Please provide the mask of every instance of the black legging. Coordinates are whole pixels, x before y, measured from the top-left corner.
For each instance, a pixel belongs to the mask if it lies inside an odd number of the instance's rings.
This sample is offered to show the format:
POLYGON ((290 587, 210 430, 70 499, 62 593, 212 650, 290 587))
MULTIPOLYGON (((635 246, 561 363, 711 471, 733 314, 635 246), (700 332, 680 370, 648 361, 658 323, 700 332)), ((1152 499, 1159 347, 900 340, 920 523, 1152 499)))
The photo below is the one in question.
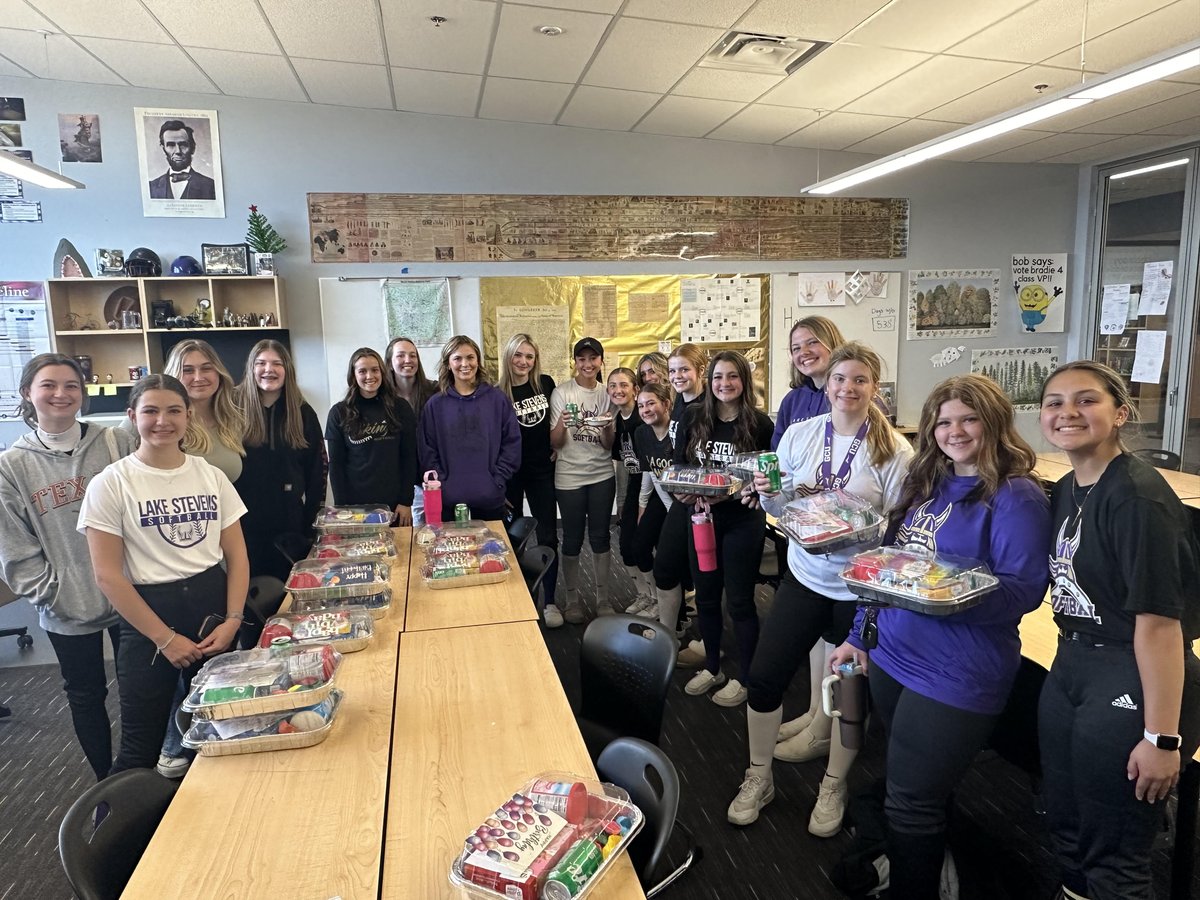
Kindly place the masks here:
POLYGON ((562 552, 564 556, 577 556, 581 553, 586 523, 588 540, 593 553, 607 553, 610 549, 610 520, 615 494, 615 477, 610 477, 599 482, 572 489, 557 489, 556 495, 563 522, 562 552))
POLYGON ((833 600, 815 592, 798 581, 785 563, 781 573, 781 581, 764 623, 747 682, 749 706, 756 712, 772 712, 781 706, 783 695, 801 666, 807 664, 810 650, 819 637, 837 645, 844 640, 854 622, 857 606, 856 602, 833 600))
POLYGON ((558 565, 558 534, 556 497, 554 485, 554 473, 552 469, 548 474, 529 477, 519 472, 507 483, 506 498, 511 505, 514 517, 521 517, 526 500, 532 516, 538 521, 536 531, 538 544, 555 549, 555 556, 542 582, 546 605, 554 604, 558 565))
POLYGON ((667 516, 667 510, 658 494, 653 492, 639 520, 635 518, 635 526, 633 544, 633 563, 642 573, 652 573, 654 566, 655 552, 664 522, 667 516))
POLYGON ((763 511, 742 506, 738 500, 732 499, 713 508, 712 517, 716 540, 717 568, 709 573, 699 569, 691 527, 687 528, 689 561, 695 586, 699 627, 707 655, 706 668, 715 674, 719 669, 720 648, 723 629, 722 596, 723 592, 734 628, 739 654, 739 681, 746 684, 759 636, 759 621, 754 599, 755 585, 761 561, 765 536, 765 515, 763 511))
POLYGON ((689 540, 691 507, 676 500, 667 512, 661 528, 654 556, 653 572, 656 584, 659 589, 668 590, 678 587, 686 580, 690 580, 690 570, 688 560, 688 544, 689 540))
POLYGON ((47 632, 47 636, 57 656, 76 735, 87 760, 99 780, 107 776, 113 762, 110 718, 106 709, 107 683, 103 652, 103 638, 106 630, 116 657, 120 653, 120 627, 118 623, 100 631, 77 635, 69 635, 47 632))
POLYGON ((623 564, 627 566, 636 566, 636 536, 638 522, 639 494, 642 478, 641 474, 629 475, 622 471, 617 474, 616 478, 627 478, 627 482, 623 506, 618 512, 618 521, 620 530, 619 547, 623 564))

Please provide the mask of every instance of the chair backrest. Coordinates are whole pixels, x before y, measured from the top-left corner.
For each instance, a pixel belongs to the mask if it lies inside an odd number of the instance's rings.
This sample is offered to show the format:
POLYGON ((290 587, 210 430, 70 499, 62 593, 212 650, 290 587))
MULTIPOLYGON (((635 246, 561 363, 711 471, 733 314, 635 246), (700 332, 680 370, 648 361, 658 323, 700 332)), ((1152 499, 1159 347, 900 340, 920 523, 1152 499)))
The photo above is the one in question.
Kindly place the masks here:
POLYGON ((534 516, 522 516, 514 520, 507 530, 512 543, 515 555, 519 558, 528 546, 531 538, 536 532, 538 521, 534 516))
POLYGON ((533 545, 525 549, 518 557, 519 564, 530 594, 536 603, 538 589, 556 554, 554 549, 543 545, 533 545))
POLYGON ((653 883, 654 872, 662 858, 674 827, 680 798, 680 781, 673 763, 659 747, 637 738, 621 737, 609 743, 601 753, 596 765, 600 779, 623 788, 644 816, 643 828, 628 847, 630 858, 643 885, 653 883))
POLYGON ((59 853, 67 879, 79 900, 117 900, 121 894, 173 798, 179 782, 159 775, 152 769, 132 769, 113 775, 90 788, 74 802, 65 815, 59 830, 59 853))
POLYGON ((778 588, 780 583, 781 573, 787 564, 788 537, 775 526, 768 523, 765 536, 765 545, 756 582, 778 588))
POLYGON ((243 624, 238 637, 239 646, 243 649, 251 649, 256 645, 267 619, 277 613, 287 592, 284 583, 272 576, 261 575, 250 578, 245 605, 243 624))
POLYGON ((989 746, 1008 762, 1019 767, 1036 779, 1041 778, 1041 763, 1039 746, 1037 713, 1039 696, 1048 673, 1046 669, 1038 663, 1026 657, 1022 657, 1009 697, 989 741, 989 746))
POLYGON ((1140 449, 1132 451, 1132 455, 1150 463, 1155 467, 1179 471, 1181 467, 1181 459, 1179 455, 1171 451, 1159 449, 1140 449))
POLYGON ((659 740, 666 699, 677 657, 677 644, 674 634, 656 622, 639 617, 620 614, 597 618, 590 623, 583 636, 581 652, 581 717, 610 730, 619 736, 639 737, 654 744, 659 740))
POLYGON ((278 535, 274 541, 275 547, 289 562, 293 564, 307 557, 312 548, 312 541, 300 534, 284 532, 278 535))

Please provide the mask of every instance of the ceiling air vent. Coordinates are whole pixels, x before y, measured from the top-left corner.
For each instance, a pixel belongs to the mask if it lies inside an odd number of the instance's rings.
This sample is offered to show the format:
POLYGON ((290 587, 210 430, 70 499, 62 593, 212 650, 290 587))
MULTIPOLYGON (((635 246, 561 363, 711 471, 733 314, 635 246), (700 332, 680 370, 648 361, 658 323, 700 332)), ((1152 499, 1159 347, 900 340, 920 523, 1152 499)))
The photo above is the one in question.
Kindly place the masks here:
POLYGON ((729 32, 705 56, 698 65, 702 67, 780 75, 789 75, 828 46, 828 43, 793 37, 745 32, 729 32))

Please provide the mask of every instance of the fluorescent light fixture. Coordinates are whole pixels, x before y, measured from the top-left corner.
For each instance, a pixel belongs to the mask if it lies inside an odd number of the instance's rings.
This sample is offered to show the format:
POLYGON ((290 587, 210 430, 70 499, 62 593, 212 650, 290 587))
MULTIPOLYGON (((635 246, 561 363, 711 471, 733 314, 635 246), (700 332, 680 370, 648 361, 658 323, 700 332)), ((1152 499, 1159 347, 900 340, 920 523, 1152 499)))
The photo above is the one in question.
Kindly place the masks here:
POLYGON ((8 175, 41 187, 56 189, 83 189, 87 185, 26 160, 9 152, 0 152, 0 174, 8 175))
POLYGON ((1131 89, 1200 65, 1200 48, 1196 48, 1109 80, 1094 84, 1084 90, 1071 94, 1071 98, 1077 98, 1093 100, 1103 99, 1131 89))
POLYGON ((1115 174, 1108 177, 1110 181, 1144 174, 1178 166, 1187 164, 1190 160, 1186 157, 1165 162, 1139 168, 1115 174))
MULTIPOLYGON (((1081 91, 1070 87, 1030 105, 963 128, 941 137, 892 154, 876 161, 806 187, 803 192, 821 195, 832 194, 891 173, 1037 123, 1080 107, 1087 104, 1200 65, 1200 42, 1194 41, 1184 49, 1175 48, 1137 65, 1101 78, 1081 91)), ((1184 163, 1180 161, 1124 173, 1126 176, 1184 163)))

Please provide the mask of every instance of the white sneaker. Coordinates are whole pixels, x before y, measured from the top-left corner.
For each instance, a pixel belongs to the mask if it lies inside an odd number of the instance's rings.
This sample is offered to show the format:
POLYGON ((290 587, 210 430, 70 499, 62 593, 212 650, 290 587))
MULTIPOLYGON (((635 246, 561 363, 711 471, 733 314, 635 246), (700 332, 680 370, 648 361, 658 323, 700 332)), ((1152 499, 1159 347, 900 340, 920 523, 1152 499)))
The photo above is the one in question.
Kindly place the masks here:
POLYGON ((576 602, 567 604, 563 612, 563 616, 566 622, 573 624, 584 624, 587 620, 587 612, 581 602, 576 602))
POLYGON ((631 615, 641 615, 653 601, 650 597, 643 595, 638 595, 635 599, 629 606, 625 608, 624 613, 631 615))
POLYGON ((808 728, 812 721, 813 717, 813 712, 808 712, 798 717, 783 723, 780 727, 776 743, 784 741, 797 735, 808 728))
POLYGON ((960 900, 960 882, 953 855, 948 846, 945 851, 944 861, 939 883, 939 900, 960 900))
POLYGON ((847 790, 845 780, 826 775, 822 779, 817 800, 809 821, 808 829, 811 834, 821 837, 832 837, 840 831, 846 808, 847 790))
POLYGON ((718 705, 731 708, 739 706, 747 699, 748 691, 737 679, 730 679, 726 685, 712 696, 712 701, 718 705))
POLYGON ((543 615, 545 627, 552 629, 561 627, 564 622, 563 614, 555 604, 547 604, 544 609, 543 615))
POLYGON ((648 605, 639 615, 657 622, 659 616, 659 606, 656 600, 651 599, 650 603, 648 605))
POLYGON ((792 737, 777 743, 773 755, 775 759, 787 762, 802 762, 822 758, 828 756, 831 739, 816 739, 809 728, 792 737))
POLYGON ((168 756, 164 754, 160 754, 156 767, 156 771, 164 777, 172 779, 180 779, 185 775, 190 765, 191 760, 184 756, 176 757, 168 756))
POLYGON ((616 611, 608 599, 597 601, 596 608, 596 616, 603 616, 614 615, 616 611))
POLYGON ((727 821, 737 825, 748 825, 756 821, 762 808, 774 799, 773 779, 769 776, 765 777, 753 774, 747 768, 745 778, 741 785, 738 793, 727 809, 727 821))
POLYGON ((726 676, 721 672, 713 674, 706 669, 702 669, 687 682, 684 688, 686 693, 693 696, 700 696, 715 688, 725 684, 726 676))

